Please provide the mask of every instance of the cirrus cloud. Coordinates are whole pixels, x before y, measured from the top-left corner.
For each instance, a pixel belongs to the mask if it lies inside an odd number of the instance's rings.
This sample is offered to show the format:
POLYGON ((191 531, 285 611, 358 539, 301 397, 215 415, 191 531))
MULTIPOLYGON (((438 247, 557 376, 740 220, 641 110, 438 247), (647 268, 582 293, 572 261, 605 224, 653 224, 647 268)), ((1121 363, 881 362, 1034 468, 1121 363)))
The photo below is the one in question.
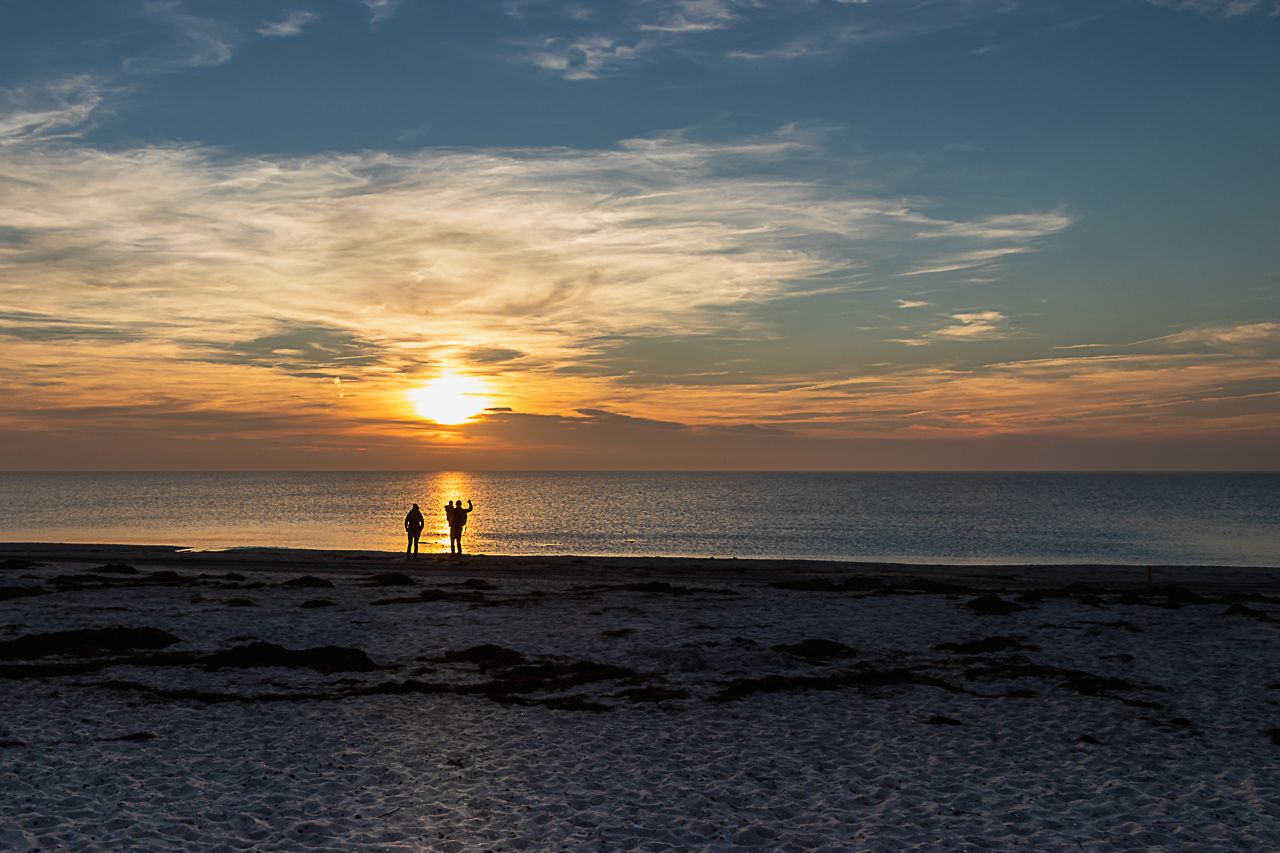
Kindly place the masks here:
POLYGON ((297 11, 289 14, 279 21, 270 23, 265 23, 256 31, 261 35, 271 37, 283 37, 297 35, 301 33, 304 27, 322 17, 319 13, 304 11, 297 11))
POLYGON ((791 129, 765 137, 722 143, 693 142, 678 136, 630 141, 610 150, 541 149, 335 154, 293 159, 233 158, 197 147, 175 146, 106 152, 31 136, 31 127, 61 127, 84 109, 78 104, 65 107, 65 121, 53 113, 9 121, 3 170, 13 189, 0 207, 0 221, 14 237, 0 248, 10 307, 56 317, 85 315, 126 325, 162 313, 179 332, 167 338, 194 347, 258 338, 282 324, 340 327, 385 347, 420 345, 437 352, 479 347, 511 348, 548 361, 562 360, 601 336, 713 333, 740 325, 739 310, 804 293, 852 285, 881 270, 913 265, 912 253, 927 242, 931 258, 956 268, 981 265, 1067 226, 1065 215, 998 217, 961 222, 935 218, 902 200, 854 195, 840 186, 741 172, 743 163, 776 168, 790 160, 833 158, 805 133, 791 129))

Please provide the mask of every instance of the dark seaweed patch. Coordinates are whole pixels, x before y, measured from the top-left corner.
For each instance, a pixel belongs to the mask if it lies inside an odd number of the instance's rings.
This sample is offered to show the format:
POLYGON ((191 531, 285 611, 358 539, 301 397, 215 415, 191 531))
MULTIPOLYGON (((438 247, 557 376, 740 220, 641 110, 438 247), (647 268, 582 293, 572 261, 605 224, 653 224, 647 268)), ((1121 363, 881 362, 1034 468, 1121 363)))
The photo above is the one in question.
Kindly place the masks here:
POLYGON ((0 562, 0 571, 23 571, 42 566, 45 565, 28 559, 20 558, 7 558, 0 562))
MULTIPOLYGON (((1104 696, 1116 692, 1131 692, 1143 690, 1163 690, 1164 688, 1136 685, 1123 678, 1094 675, 1083 671, 1036 664, 1003 662, 969 669, 963 673, 966 679, 1009 679, 1031 677, 1057 680, 1060 686, 1088 696, 1104 696)), ((1133 704, 1145 700, 1126 700, 1133 704)))
POLYGON ((829 592, 861 591, 877 589, 883 585, 878 578, 859 577, 855 576, 846 579, 840 583, 836 583, 827 578, 816 578, 770 582, 767 586, 779 589, 798 591, 829 592))
POLYGON ((435 602, 440 601, 482 604, 486 602, 484 594, 478 591, 450 591, 434 588, 421 590, 418 596, 381 599, 370 602, 371 605, 380 606, 398 604, 415 604, 435 602))
POLYGON ((135 691, 168 701, 196 701, 208 704, 215 704, 231 702, 297 702, 331 698, 343 698, 339 696, 328 696, 321 694, 265 694, 250 696, 185 689, 172 690, 156 688, 137 682, 111 680, 88 685, 105 689, 119 691, 135 691))
POLYGON ((432 662, 469 663, 474 665, 483 672, 493 669, 503 669, 528 663, 523 653, 493 644, 484 644, 459 651, 449 651, 439 658, 428 659, 432 662))
POLYGON ((709 701, 719 703, 737 700, 756 693, 796 692, 808 690, 828 691, 857 687, 877 687, 901 685, 932 686, 959 693, 970 692, 939 679, 919 674, 909 669, 873 670, 855 673, 824 676, 792 676, 772 675, 757 679, 734 679, 723 689, 711 697, 709 701))
POLYGON ((858 654, 857 650, 842 643, 828 640, 812 639, 806 639, 800 643, 791 645, 783 644, 772 646, 772 650, 778 652, 804 658, 812 662, 819 662, 832 659, 845 659, 854 657, 858 654))
POLYGON ((945 594, 977 594, 977 590, 967 586, 925 579, 914 579, 904 584, 900 585, 898 589, 945 594))
POLYGON ((35 587, 0 586, 0 601, 6 601, 26 597, 36 596, 46 594, 45 590, 35 587))
POLYGON ((1039 647, 1024 645, 1018 638, 1001 636, 996 636, 964 643, 946 643, 937 645, 932 648, 937 651, 948 651, 962 654, 977 655, 1010 651, 1035 650, 1039 647))
POLYGON ((965 607, 981 615, 1006 615, 1025 610, 1023 606, 1003 599, 995 593, 988 593, 965 603, 965 607))
POLYGON ((614 695, 618 698, 624 698, 636 702, 645 702, 660 703, 666 701, 689 698, 688 690, 646 686, 627 689, 614 695))
MULTIPOLYGON (((589 683, 610 680, 620 681, 625 680, 637 681, 640 677, 637 672, 628 668, 582 660, 567 664, 522 665, 513 667, 491 683, 498 692, 524 693, 541 691, 554 692, 589 683)), ((478 686, 487 689, 488 685, 478 686)))
POLYGON ((1239 603, 1232 603, 1223 613, 1224 616, 1237 615, 1247 616, 1255 618, 1263 622, 1267 622, 1276 621, 1267 613, 1247 606, 1239 603))
POLYGON ((1017 597, 1016 601, 1025 604, 1037 604, 1045 599, 1073 597, 1096 599, 1103 594, 1107 594, 1107 590, 1085 583, 1075 583, 1068 586, 1048 589, 1037 589, 1024 592, 1017 597))
POLYGON ((280 585, 287 588, 333 588, 334 584, 330 581, 326 579, 308 575, 304 575, 284 582, 280 585))
POLYGON ((178 637, 156 628, 109 627, 100 629, 83 629, 42 634, 25 635, 15 640, 0 643, 0 659, 15 660, 29 660, 54 655, 92 656, 137 649, 162 649, 181 641, 178 637))
POLYGON ((1280 604, 1280 598, 1274 597, 1270 597, 1257 593, 1248 593, 1232 592, 1222 595, 1220 599, 1221 603, 1229 604, 1241 601, 1247 601, 1253 603, 1280 604))
POLYGON ((195 578, 183 577, 172 571, 165 570, 153 572, 147 575, 82 573, 73 575, 59 575, 48 579, 48 583, 56 587, 59 592, 68 592, 86 589, 125 588, 155 586, 179 586, 197 583, 195 578))
POLYGON ((653 594, 674 595, 704 594, 727 595, 738 595, 736 591, 728 589, 716 589, 700 587, 674 586, 666 582, 646 582, 642 583, 632 583, 623 585, 619 588, 629 591, 653 594))
POLYGON ((1209 599, 1179 585, 1169 584, 1159 590, 1166 596, 1168 602, 1183 605, 1201 605, 1211 603, 1209 599))
POLYGON ((366 586, 377 587, 406 586, 416 586, 417 582, 409 576, 399 572, 390 572, 377 574, 367 579, 366 586))
POLYGON ((134 567, 125 563, 111 563, 89 571, 100 573, 126 575, 137 575, 141 573, 134 567))
POLYGON ((337 672, 364 672, 376 670, 378 666, 360 649, 331 646, 326 646, 300 650, 292 650, 267 642, 256 642, 202 657, 196 661, 209 671, 215 671, 222 668, 248 668, 271 667, 307 668, 326 674, 337 672))
POLYGON ((1132 623, 1125 620, 1112 621, 1106 622, 1081 620, 1071 624, 1099 626, 1097 627, 1102 627, 1122 629, 1131 633, 1144 633, 1144 629, 1132 623))

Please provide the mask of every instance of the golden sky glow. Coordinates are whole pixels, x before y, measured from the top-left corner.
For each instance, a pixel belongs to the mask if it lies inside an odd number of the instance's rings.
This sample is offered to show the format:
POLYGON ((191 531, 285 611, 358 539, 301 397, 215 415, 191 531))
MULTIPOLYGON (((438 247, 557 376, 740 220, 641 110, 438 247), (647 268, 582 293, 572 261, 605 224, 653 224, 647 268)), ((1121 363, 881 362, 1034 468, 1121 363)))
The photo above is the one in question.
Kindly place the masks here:
MULTIPOLYGON (((21 333, 6 346, 7 424, 17 430, 46 430, 51 416, 152 429, 159 418, 174 435, 202 441, 224 436, 291 446, 320 412, 332 431, 323 442, 300 441, 317 453, 377 439, 512 450, 521 438, 485 432, 440 434, 422 428, 466 425, 494 405, 555 423, 612 412, 632 426, 649 422, 696 430, 764 429, 781 441, 1046 432, 1098 436, 1214 430, 1267 431, 1274 425, 1279 325, 1186 328, 1125 355, 1126 341, 1048 358, 1003 311, 936 312, 879 285, 867 290, 861 328, 819 328, 821 345, 848 353, 815 365, 785 346, 760 308, 823 298, 828 276, 872 282, 877 263, 912 272, 906 259, 856 260, 826 248, 828 238, 879 245, 924 240, 928 265, 979 265, 1004 252, 1018 253, 1071 224, 1063 213, 957 222, 929 218, 895 201, 827 196, 804 186, 717 177, 718 158, 783 156, 812 141, 786 136, 725 149, 668 140, 590 154, 347 156, 298 161, 220 160, 186 147, 105 154, 14 142, 5 168, 12 185, 0 214, 32 238, 7 250, 7 324, 21 333), (891 361, 893 354, 985 343, 1026 358, 964 365, 957 350, 930 364, 891 361), (618 196, 605 173, 650 186, 618 196), (507 389, 500 402, 486 393, 491 386, 507 389)), ((548 439, 544 428, 529 438, 531 459, 548 439)))
POLYGON ((1098 3, 1097 13, 1067 20, 1002 4, 732 2, 546 3, 531 17, 498 3, 452 22, 443 4, 345 4, 320 0, 307 16, 265 20, 253 7, 175 0, 122 16, 108 3, 84 12, 101 54, 63 56, 62 22, 37 4, 12 10, 0 46, 22 47, 0 78, 0 470, 74 468, 1005 468, 1265 468, 1280 467, 1280 254, 1275 246, 1275 86, 1222 57, 1271 69, 1278 24, 1254 3, 1098 3), (1163 86, 1125 76, 1132 67, 1204 78, 1163 86), (349 46, 352 62, 336 68, 333 43, 349 46), (1119 38, 1117 21, 1151 38, 1119 38), (940 52, 928 33, 964 45, 940 52), (1097 66, 1096 80, 1059 71, 1097 66))

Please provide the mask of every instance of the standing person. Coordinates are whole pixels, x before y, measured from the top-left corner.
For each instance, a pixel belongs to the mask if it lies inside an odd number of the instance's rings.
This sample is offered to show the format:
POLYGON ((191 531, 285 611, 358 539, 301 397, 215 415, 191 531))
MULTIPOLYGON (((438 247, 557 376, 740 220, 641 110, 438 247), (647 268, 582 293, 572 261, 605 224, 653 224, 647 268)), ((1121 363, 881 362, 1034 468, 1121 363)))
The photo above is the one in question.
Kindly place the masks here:
POLYGON ((416 502, 405 517, 404 526, 408 537, 407 552, 407 559, 415 557, 418 552, 419 539, 425 524, 425 519, 416 502))
POLYGON ((446 504, 445 511, 450 530, 450 553, 462 554, 462 531, 466 524, 468 515, 474 508, 471 500, 468 500, 468 506, 464 509, 461 505, 461 500, 446 504))
POLYGON ((447 524, 450 530, 450 553, 454 553, 453 531, 455 524, 455 511, 453 501, 450 501, 445 504, 444 510, 446 517, 447 524))

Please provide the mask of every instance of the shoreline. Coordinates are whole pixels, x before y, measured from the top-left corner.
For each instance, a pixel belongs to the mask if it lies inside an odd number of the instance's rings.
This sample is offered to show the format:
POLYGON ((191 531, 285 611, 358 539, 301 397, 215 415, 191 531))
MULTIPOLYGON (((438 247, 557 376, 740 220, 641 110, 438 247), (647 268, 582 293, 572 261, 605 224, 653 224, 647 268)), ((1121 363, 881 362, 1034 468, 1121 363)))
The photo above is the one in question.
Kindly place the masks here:
MULTIPOLYGON (((969 565, 773 558, 564 555, 514 555, 423 553, 410 560, 401 552, 253 547, 214 551, 189 550, 179 545, 0 543, 0 564, 11 560, 74 564, 128 562, 151 571, 246 571, 276 573, 308 570, 342 575, 403 570, 424 578, 481 575, 503 578, 596 578, 620 574, 632 579, 729 579, 763 582, 809 578, 855 577, 876 579, 889 586, 916 580, 956 583, 982 590, 1044 589, 1082 583, 1116 589, 1138 589, 1148 587, 1147 566, 1120 564, 1071 564, 969 565)), ((1280 567, 1182 566, 1152 565, 1149 583, 1157 587, 1173 584, 1206 593, 1241 592, 1280 593, 1280 567)))

